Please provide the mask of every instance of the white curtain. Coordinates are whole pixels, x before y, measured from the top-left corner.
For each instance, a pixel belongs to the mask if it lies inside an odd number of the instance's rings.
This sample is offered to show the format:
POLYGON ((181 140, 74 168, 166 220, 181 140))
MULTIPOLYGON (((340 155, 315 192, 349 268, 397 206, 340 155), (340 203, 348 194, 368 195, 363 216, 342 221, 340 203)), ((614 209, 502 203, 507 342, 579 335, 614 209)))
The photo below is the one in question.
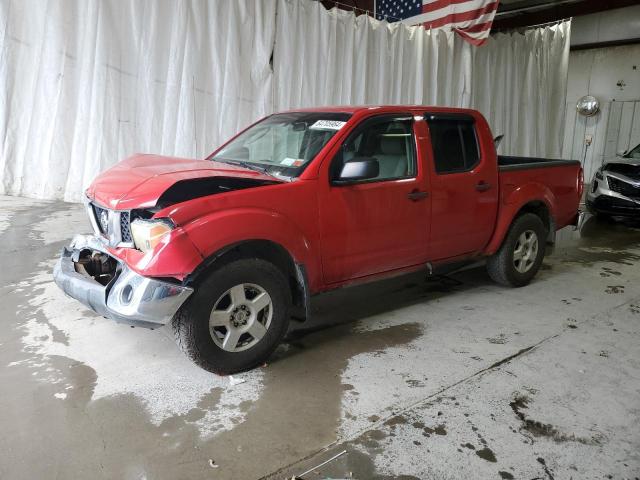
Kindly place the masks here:
POLYGON ((47 0, 0 0, 0 184, 6 193, 78 201, 83 190, 98 173, 124 157, 138 151, 201 158, 216 145, 256 118, 272 112, 272 72, 269 64, 275 32, 275 0, 47 0))
POLYGON ((96 174, 136 151, 200 158, 242 127, 272 111, 311 105, 379 103, 406 103, 474 107, 484 112, 496 133, 506 134, 501 153, 560 156, 570 27, 568 22, 519 34, 493 36, 485 47, 472 47, 453 34, 385 22, 335 9, 329 11, 311 0, 0 0, 0 193, 77 201, 96 174))
POLYGON ((570 34, 570 22, 529 30, 524 33, 492 35, 485 46, 475 48, 451 32, 425 30, 420 27, 408 27, 400 23, 389 24, 339 9, 326 10, 317 2, 293 0, 278 0, 278 8, 274 62, 275 101, 278 109, 335 104, 417 104, 476 108, 486 116, 495 133, 506 135, 499 153, 559 157, 562 149, 564 109, 570 34))
POLYGON ((473 48, 471 70, 472 84, 470 106, 480 111, 487 117, 494 133, 506 135, 499 153, 561 158, 564 135, 564 107, 566 93, 571 26, 569 20, 552 26, 527 30, 524 34, 519 33, 491 35, 485 47, 473 48))

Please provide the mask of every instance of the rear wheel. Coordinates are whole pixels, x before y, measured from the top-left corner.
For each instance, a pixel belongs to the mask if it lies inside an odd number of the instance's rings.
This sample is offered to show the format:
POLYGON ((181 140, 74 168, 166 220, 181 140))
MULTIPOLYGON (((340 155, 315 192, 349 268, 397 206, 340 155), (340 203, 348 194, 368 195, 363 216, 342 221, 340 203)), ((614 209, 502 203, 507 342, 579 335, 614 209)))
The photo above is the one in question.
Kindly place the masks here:
POLYGON ((502 245, 498 251, 487 260, 487 270, 491 278, 498 283, 507 286, 520 287, 528 284, 538 271, 544 257, 546 242, 546 230, 540 217, 531 213, 527 213, 515 218, 502 245))
POLYGON ((270 263, 259 259, 241 259, 228 264, 213 272, 198 286, 193 294, 174 317, 172 324, 177 343, 188 357, 204 369, 219 374, 229 374, 252 368, 265 362, 281 341, 287 330, 289 321, 290 293, 286 279, 279 269, 270 263))

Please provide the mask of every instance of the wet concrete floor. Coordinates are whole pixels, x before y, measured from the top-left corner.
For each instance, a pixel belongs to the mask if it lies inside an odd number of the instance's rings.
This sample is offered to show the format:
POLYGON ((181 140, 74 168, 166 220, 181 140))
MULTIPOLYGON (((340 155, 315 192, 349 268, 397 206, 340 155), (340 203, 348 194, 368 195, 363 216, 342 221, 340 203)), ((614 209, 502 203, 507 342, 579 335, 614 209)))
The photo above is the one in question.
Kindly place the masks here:
POLYGON ((63 295, 52 282, 51 271, 56 254, 74 233, 89 231, 81 206, 0 196, 0 309, 3 328, 0 332, 0 426, 0 479, 54 478, 219 479, 290 478, 345 450, 345 454, 304 478, 502 478, 634 478, 640 476, 640 341, 640 225, 587 221, 580 232, 560 231, 559 245, 531 286, 513 290, 493 285, 481 267, 427 281, 418 274, 339 291, 313 299, 314 319, 296 326, 267 366, 241 375, 219 377, 200 370, 182 356, 167 331, 133 329, 102 319, 63 295))

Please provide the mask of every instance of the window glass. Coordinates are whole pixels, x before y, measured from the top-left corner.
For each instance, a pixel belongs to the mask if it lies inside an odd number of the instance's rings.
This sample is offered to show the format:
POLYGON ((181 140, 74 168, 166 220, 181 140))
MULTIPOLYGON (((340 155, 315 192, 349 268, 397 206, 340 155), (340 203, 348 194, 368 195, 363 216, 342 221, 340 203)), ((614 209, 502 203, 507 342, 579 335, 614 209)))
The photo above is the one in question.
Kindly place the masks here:
POLYGON ((256 124, 238 136, 210 159, 221 162, 241 165, 250 168, 258 169, 274 175, 293 177, 300 175, 304 169, 337 132, 341 129, 352 115, 345 113, 323 112, 294 112, 273 115, 256 124))
POLYGON ((378 161, 379 169, 379 175, 371 181, 389 180, 414 176, 416 172, 415 147, 413 135, 412 120, 408 118, 396 118, 383 117, 366 120, 348 139, 343 145, 340 152, 334 160, 331 170, 332 178, 337 178, 344 164, 356 158, 363 157, 373 158, 378 161))
POLYGON ((638 145, 627 154, 626 157, 636 159, 640 159, 640 145, 638 145))
POLYGON ((440 117, 434 115, 427 117, 433 151, 436 172, 440 174, 469 171, 479 162, 479 154, 473 118, 464 116, 457 118, 450 116, 444 116, 440 117))

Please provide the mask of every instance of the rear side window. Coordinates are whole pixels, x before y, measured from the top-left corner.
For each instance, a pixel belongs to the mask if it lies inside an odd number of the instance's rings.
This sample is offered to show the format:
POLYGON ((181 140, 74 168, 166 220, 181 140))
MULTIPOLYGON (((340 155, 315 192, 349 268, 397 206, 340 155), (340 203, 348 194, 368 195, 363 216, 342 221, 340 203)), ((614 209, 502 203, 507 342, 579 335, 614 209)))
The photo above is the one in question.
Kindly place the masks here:
POLYGON ((480 158, 473 117, 465 115, 428 115, 427 117, 434 157, 435 167, 437 174, 443 174, 467 171, 473 169, 478 163, 480 158))

